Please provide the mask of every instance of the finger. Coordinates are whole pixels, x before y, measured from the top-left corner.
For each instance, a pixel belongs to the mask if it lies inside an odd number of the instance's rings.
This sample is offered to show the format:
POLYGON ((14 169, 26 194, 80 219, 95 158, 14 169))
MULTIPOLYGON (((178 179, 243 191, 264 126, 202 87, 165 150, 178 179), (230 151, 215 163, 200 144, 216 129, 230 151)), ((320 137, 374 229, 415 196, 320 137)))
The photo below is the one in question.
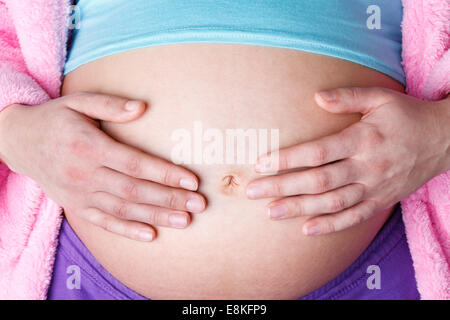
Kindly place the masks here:
POLYGON ((319 106, 330 112, 337 113, 359 113, 366 114, 384 104, 388 102, 392 97, 393 91, 384 88, 374 87, 369 87, 365 88, 359 87, 351 87, 347 88, 340 88, 332 90, 319 92, 315 94, 315 100, 319 106))
POLYGON ((96 192, 93 197, 92 201, 94 206, 103 212, 110 214, 120 219, 141 222, 156 226, 160 226, 178 228, 186 228, 190 222, 190 216, 187 212, 170 210, 165 208, 149 205, 139 204, 133 203, 104 192, 96 192))
POLYGON ((247 195, 250 199, 254 199, 274 197, 290 196, 304 194, 319 194, 355 182, 359 176, 359 168, 354 160, 346 159, 328 165, 298 172, 294 172, 262 178, 256 180, 250 183, 247 187, 247 195))
POLYGON ((152 241, 156 237, 156 233, 155 229, 148 225, 143 223, 131 221, 122 220, 105 213, 100 210, 96 208, 90 208, 85 210, 83 214, 86 220, 99 227, 107 231, 135 240, 147 242, 152 241))
POLYGON ((350 157, 356 154, 358 145, 359 131, 356 126, 350 126, 339 133, 321 138, 317 140, 308 142, 279 150, 277 157, 272 154, 265 155, 259 158, 255 168, 256 172, 274 172, 278 171, 304 167, 314 167, 335 161, 350 157))
POLYGON ((364 186, 361 184, 350 184, 332 191, 317 195, 303 195, 286 198, 272 202, 269 205, 268 212, 271 219, 281 219, 298 217, 303 216, 314 216, 338 212, 351 207, 362 201, 364 196, 364 186))
POLYGON ((116 142, 112 138, 107 138, 102 148, 103 152, 103 165, 110 168, 136 178, 147 180, 173 187, 195 191, 198 187, 198 179, 192 172, 180 166, 174 164, 167 161, 147 154, 127 145, 116 142))
POLYGON ((376 203, 370 200, 366 200, 356 205, 341 212, 328 215, 324 215, 307 221, 303 227, 303 233, 306 235, 318 235, 336 232, 352 227, 365 221, 376 213, 376 203))
POLYGON ((131 121, 139 117, 146 110, 146 104, 142 101, 136 101, 110 95, 90 93, 88 92, 79 92, 74 94, 66 96, 62 98, 67 107, 73 110, 81 113, 93 119, 106 121, 119 122, 119 123, 131 121))
POLYGON ((159 184, 127 176, 123 174, 107 168, 103 168, 96 177, 95 185, 101 186, 99 191, 105 191, 128 201, 136 203, 153 205, 161 207, 197 213, 204 211, 206 204, 206 200, 198 193, 181 189, 173 188, 159 184))

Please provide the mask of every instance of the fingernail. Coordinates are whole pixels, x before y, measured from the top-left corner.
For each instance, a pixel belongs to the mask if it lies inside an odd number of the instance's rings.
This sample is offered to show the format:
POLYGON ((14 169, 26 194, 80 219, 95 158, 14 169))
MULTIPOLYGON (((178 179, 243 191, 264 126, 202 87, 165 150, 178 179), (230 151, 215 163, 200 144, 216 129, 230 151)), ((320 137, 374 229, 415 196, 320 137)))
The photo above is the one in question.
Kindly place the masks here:
POLYGON ((130 112, 135 111, 141 106, 142 102, 138 101, 135 101, 131 100, 126 103, 124 108, 125 110, 130 112))
POLYGON ((258 198, 264 196, 264 189, 260 187, 256 186, 252 186, 247 188, 246 193, 248 197, 253 199, 258 198))
POLYGON ((145 241, 148 242, 153 240, 153 233, 146 231, 140 231, 139 233, 139 237, 141 241, 145 241))
POLYGON ((274 206, 269 208, 269 214, 270 218, 281 218, 285 216, 287 212, 286 207, 282 205, 277 205, 279 206, 274 206))
POLYGON ((186 178, 182 178, 179 183, 182 188, 193 191, 196 191, 198 187, 197 182, 194 180, 186 178))
POLYGON ((191 212, 200 212, 204 210, 204 202, 198 199, 190 199, 186 204, 187 209, 191 212))
POLYGON ((309 227, 304 226, 303 229, 304 234, 309 236, 312 235, 319 235, 321 232, 320 227, 318 225, 314 225, 309 227))
POLYGON ((319 92, 318 94, 320 98, 327 102, 332 102, 336 100, 336 97, 333 91, 321 91, 323 92, 319 92))
POLYGON ((255 165, 255 170, 258 172, 266 172, 270 171, 272 167, 271 163, 271 159, 268 157, 261 157, 255 165))
POLYGON ((172 226, 178 228, 182 228, 186 227, 188 222, 187 218, 185 214, 174 213, 169 216, 169 221, 171 225, 172 226))

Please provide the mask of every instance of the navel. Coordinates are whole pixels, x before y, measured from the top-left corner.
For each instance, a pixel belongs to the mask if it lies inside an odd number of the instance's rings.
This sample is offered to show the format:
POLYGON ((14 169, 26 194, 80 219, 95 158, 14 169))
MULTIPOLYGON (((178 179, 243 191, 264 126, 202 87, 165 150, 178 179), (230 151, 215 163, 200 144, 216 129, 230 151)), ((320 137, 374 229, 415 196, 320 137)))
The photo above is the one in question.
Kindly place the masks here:
POLYGON ((233 174, 226 174, 222 179, 221 183, 221 187, 222 193, 223 193, 227 195, 232 195, 237 193, 240 188, 241 184, 241 180, 237 175, 233 174))

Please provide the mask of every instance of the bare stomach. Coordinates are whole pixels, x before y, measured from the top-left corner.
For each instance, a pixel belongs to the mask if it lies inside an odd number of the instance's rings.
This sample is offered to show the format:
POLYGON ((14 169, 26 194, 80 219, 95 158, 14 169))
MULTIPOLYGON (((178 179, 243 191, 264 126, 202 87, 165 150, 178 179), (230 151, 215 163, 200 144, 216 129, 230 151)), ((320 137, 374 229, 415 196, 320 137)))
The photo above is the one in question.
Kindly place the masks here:
MULTIPOLYGON (((193 133, 195 125, 201 124, 203 131, 212 129, 225 134, 227 129, 262 130, 278 129, 280 147, 289 146, 336 132, 359 120, 359 115, 332 115, 317 107, 312 98, 317 90, 346 86, 380 86, 402 91, 402 86, 398 82, 378 72, 350 62, 329 57, 291 50, 266 47, 217 44, 182 44, 138 49, 96 60, 68 74, 63 82, 63 95, 82 90, 146 100, 151 106, 140 119, 126 124, 103 123, 103 129, 116 139, 163 158, 171 159, 175 144, 171 135, 179 129, 193 133)), ((272 199, 248 200, 245 194, 245 186, 258 176, 248 158, 244 163, 225 163, 200 161, 183 164, 197 174, 201 182, 199 190, 207 198, 208 208, 203 214, 193 216, 191 225, 185 230, 158 228, 158 238, 149 244, 126 239, 104 231, 67 212, 66 217, 77 234, 98 261, 115 277, 136 292, 153 299, 295 299, 320 287, 341 273, 365 250, 391 213, 389 208, 363 224, 335 234, 316 237, 305 237, 300 230, 306 218, 278 221, 268 219, 265 206, 272 199)))

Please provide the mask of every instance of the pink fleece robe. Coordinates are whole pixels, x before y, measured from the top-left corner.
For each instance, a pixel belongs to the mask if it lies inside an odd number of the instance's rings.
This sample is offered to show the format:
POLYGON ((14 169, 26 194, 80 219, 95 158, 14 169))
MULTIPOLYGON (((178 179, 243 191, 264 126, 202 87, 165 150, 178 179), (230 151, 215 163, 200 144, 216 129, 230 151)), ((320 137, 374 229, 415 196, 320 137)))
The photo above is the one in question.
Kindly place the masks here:
MULTIPOLYGON (((59 95, 65 58, 68 35, 70 0, 0 0, 0 110, 11 104, 38 105, 59 95)), ((38 185, 28 177, 13 172, 4 164, 0 162, 0 299, 45 299, 51 277, 61 217, 61 208, 44 194, 38 185)), ((403 216, 419 289, 422 299, 450 299, 450 170, 430 181, 413 194, 402 201, 403 216)), ((440 99, 450 92, 450 0, 403 0, 404 9, 403 30, 403 65, 406 73, 408 94, 424 99, 433 100, 440 99)))

